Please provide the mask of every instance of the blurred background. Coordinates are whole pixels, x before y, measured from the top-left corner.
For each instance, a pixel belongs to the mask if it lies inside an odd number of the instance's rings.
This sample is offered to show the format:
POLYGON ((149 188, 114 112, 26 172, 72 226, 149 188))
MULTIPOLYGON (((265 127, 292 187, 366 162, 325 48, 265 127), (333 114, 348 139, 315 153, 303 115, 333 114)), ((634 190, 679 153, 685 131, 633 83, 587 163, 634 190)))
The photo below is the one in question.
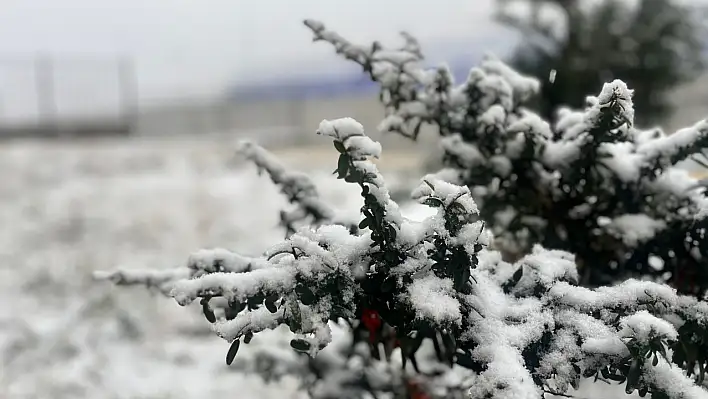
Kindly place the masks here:
MULTIPOLYGON (((312 173, 326 199, 355 215, 359 207, 358 190, 330 176, 336 158, 329 142, 313 134, 321 120, 352 116, 385 145, 381 168, 393 185, 406 186, 436 154, 434 134, 423 135, 421 144, 375 132, 382 115, 376 88, 356 66, 337 57, 327 44, 313 43, 302 19, 318 19, 353 42, 399 44, 398 31, 408 31, 420 40, 430 67, 446 62, 459 82, 486 53, 492 53, 542 80, 544 90, 531 105, 551 120, 558 104, 582 105, 586 95, 597 93, 605 81, 620 77, 636 89, 637 123, 647 127, 659 125, 669 132, 692 123, 708 115, 708 77, 703 66, 708 49, 702 1, 634 0, 443 0, 414 3, 402 0, 260 0, 4 0, 0 12, 0 398, 199 398, 226 395, 237 398, 297 397, 294 380, 268 385, 225 367, 222 360, 228 345, 211 334, 197 309, 184 310, 170 300, 138 290, 120 290, 90 280, 92 270, 171 267, 183 264, 191 250, 220 246, 255 256, 283 236, 277 225, 277 211, 285 204, 267 178, 235 159, 234 141, 248 137, 275 151, 287 165, 312 173)), ((283 338, 277 331, 258 344, 267 346, 283 338)), ((697 173, 704 173, 697 165, 686 165, 697 173)))

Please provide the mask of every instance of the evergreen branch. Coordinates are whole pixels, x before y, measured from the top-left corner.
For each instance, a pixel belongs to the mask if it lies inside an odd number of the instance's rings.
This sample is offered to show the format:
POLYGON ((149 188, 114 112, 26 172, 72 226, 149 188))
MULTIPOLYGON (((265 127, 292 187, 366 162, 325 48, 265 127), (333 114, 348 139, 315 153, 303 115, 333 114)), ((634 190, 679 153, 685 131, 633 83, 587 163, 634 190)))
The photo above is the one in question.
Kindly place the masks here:
POLYGON ((290 203, 295 203, 299 207, 289 212, 281 211, 281 223, 286 228, 288 233, 295 232, 297 223, 312 218, 315 225, 331 222, 335 216, 334 210, 320 199, 315 185, 306 174, 291 171, 283 165, 269 152, 256 144, 248 141, 242 141, 239 147, 239 151, 255 164, 259 171, 265 170, 273 182, 281 188, 281 192, 287 197, 290 203))
POLYGON ((703 120, 690 127, 681 129, 671 135, 658 137, 654 139, 639 145, 636 151, 644 157, 645 167, 639 172, 643 175, 651 175, 658 170, 663 170, 680 162, 696 154, 700 154, 704 149, 708 148, 708 120, 703 120))

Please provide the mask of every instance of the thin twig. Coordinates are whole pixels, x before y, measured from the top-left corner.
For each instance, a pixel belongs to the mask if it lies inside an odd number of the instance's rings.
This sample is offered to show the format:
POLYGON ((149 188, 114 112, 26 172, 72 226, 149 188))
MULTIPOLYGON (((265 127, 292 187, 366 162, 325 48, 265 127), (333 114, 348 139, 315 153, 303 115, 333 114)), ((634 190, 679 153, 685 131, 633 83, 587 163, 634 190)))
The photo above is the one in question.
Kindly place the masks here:
POLYGON ((583 399, 587 399, 589 398, 580 397, 562 393, 553 391, 549 389, 545 389, 544 387, 543 392, 546 393, 551 394, 557 396, 565 397, 566 398, 583 399))

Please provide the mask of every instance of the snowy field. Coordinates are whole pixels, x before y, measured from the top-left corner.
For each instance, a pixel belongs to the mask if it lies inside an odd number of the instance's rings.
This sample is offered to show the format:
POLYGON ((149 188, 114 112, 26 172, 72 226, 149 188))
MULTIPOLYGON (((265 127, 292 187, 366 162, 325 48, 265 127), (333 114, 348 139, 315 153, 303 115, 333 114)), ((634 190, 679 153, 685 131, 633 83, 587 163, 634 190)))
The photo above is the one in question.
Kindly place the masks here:
MULTIPOLYGON (((0 398, 30 398, 201 398, 205 397, 286 398, 292 387, 262 387, 256 380, 229 371, 223 361, 228 344, 212 334, 198 309, 182 309, 174 301, 136 289, 117 289, 91 280, 91 271, 119 267, 168 267, 183 263, 191 251, 206 247, 224 247, 255 255, 282 237, 276 217, 284 202, 266 176, 258 177, 254 167, 234 161, 233 142, 221 138, 196 141, 133 140, 90 143, 2 143, 0 149, 0 307, 0 398)), ((360 207, 358 189, 334 178, 317 164, 314 175, 324 196, 355 215, 360 207)), ((306 167, 308 163, 336 164, 336 154, 332 148, 329 160, 287 152, 285 159, 306 167)))
MULTIPOLYGON (((293 379, 266 386, 257 378, 241 374, 226 366, 223 360, 229 345, 211 333, 198 308, 184 309, 171 300, 139 289, 121 289, 91 280, 91 271, 116 268, 160 268, 182 264, 193 250, 210 247, 224 247, 254 256, 283 237, 277 225, 277 214, 284 202, 266 176, 258 177, 253 167, 234 160, 233 141, 222 138, 206 138, 198 141, 145 139, 75 143, 0 142, 0 343, 0 399, 169 399, 232 398, 236 399, 299 398, 293 379)), ((337 160, 334 150, 320 157, 311 151, 284 153, 287 162, 312 173, 323 196, 353 216, 360 206, 359 190, 329 175, 337 160)), ((289 338, 280 331, 261 335, 242 350, 237 359, 248 357, 253 348, 287 344, 289 338)), ((622 388, 598 387, 578 393, 578 397, 614 397, 622 388)), ((383 170, 395 171, 394 164, 385 164, 383 170)), ((410 205, 404 209, 412 213, 420 210, 410 205)), ((390 173, 386 176, 394 182, 397 178, 390 173)))

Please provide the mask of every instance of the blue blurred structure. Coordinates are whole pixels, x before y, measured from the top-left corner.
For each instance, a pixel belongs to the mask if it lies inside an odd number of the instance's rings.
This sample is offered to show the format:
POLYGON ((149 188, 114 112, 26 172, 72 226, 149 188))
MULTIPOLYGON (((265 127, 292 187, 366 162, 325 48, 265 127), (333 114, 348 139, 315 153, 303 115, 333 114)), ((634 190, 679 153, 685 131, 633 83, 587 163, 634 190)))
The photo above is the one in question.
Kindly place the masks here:
MULTIPOLYGON (((378 85, 370 80, 368 75, 360 71, 344 75, 321 77, 314 76, 303 78, 283 78, 264 83, 237 86, 230 89, 227 97, 234 101, 246 101, 289 100, 301 98, 327 98, 348 95, 374 94, 378 92, 378 85)), ((456 81, 464 81, 469 73, 470 67, 480 59, 471 62, 459 63, 450 67, 456 81)))
POLYGON ((368 76, 362 73, 340 76, 330 76, 325 78, 314 76, 303 78, 293 78, 289 77, 273 80, 269 82, 235 86, 230 89, 227 96, 230 100, 250 102, 255 101, 282 100, 290 100, 299 98, 328 97, 336 97, 342 95, 373 93, 377 91, 377 85, 370 80, 368 76))
MULTIPOLYGON (((313 73, 306 77, 284 76, 264 82, 245 84, 234 84, 227 91, 226 97, 233 102, 248 102, 298 99, 303 98, 315 99, 374 94, 378 92, 378 88, 360 68, 352 63, 343 59, 337 59, 331 64, 338 73, 325 75, 313 73)), ((423 51, 426 55, 426 67, 435 67, 443 63, 447 64, 457 82, 466 80, 470 69, 481 61, 485 53, 490 52, 500 57, 506 56, 513 48, 516 41, 513 35, 498 34, 492 35, 475 38, 474 40, 462 39, 437 43, 433 45, 423 45, 423 51)))

